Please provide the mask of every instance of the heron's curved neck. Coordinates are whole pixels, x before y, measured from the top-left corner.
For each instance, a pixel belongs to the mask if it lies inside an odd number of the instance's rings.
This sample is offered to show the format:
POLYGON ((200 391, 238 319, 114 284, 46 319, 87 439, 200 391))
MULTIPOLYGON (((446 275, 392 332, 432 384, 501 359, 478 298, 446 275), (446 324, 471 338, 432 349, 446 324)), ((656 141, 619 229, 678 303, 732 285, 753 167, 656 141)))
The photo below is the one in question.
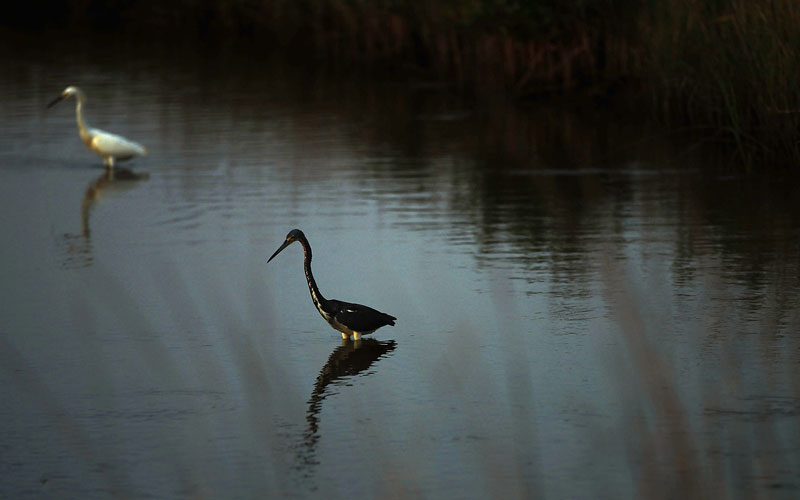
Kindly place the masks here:
POLYGON ((83 113, 83 106, 85 98, 84 94, 80 89, 75 93, 76 103, 76 116, 77 124, 79 129, 79 133, 84 142, 90 140, 88 129, 90 127, 84 118, 83 113))
POLYGON ((322 296, 316 283, 311 269, 312 251, 309 242, 304 238, 299 240, 304 250, 304 269, 309 289, 311 294, 312 300, 317 308, 320 309, 321 305, 326 302, 326 299, 322 296))

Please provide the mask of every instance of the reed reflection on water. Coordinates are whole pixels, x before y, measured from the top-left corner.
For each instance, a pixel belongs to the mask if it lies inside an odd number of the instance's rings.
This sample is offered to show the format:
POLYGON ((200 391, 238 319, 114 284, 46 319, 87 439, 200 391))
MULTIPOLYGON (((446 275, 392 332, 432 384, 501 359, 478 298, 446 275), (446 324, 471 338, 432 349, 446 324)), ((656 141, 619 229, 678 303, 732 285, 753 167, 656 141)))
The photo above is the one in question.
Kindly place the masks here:
POLYGON ((120 496, 197 497, 284 495, 474 497, 499 496, 605 497, 640 496, 792 496, 797 490, 800 396, 800 265, 799 184, 768 176, 745 176, 687 150, 593 102, 541 103, 526 111, 460 99, 445 86, 382 84, 238 58, 192 58, 183 53, 119 58, 102 55, 8 57, 10 71, 0 75, 0 191, 5 211, 1 298, 8 309, 0 340, 2 400, 1 465, 12 479, 0 483, 0 496, 120 496), (314 241, 316 279, 331 295, 389 310, 400 319, 395 329, 342 345, 308 300, 299 251, 265 266, 274 246, 292 227, 301 227, 314 241), (92 109, 108 108, 94 123, 139 139, 151 152, 110 177, 75 137, 72 117, 45 113, 47 99, 70 82, 92 90, 92 109))

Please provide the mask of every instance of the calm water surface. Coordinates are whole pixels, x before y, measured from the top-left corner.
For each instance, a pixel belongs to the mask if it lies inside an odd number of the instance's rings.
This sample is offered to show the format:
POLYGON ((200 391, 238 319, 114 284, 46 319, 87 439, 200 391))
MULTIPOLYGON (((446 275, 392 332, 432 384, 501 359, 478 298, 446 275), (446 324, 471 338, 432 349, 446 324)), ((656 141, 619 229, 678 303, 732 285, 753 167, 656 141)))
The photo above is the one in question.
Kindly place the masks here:
POLYGON ((791 498, 800 494, 800 192, 797 181, 780 176, 741 175, 732 167, 705 159, 641 126, 630 126, 594 103, 540 103, 525 110, 465 103, 443 86, 336 77, 250 57, 202 57, 178 50, 172 55, 130 50, 54 52, 45 47, 5 53, 0 82, 1 320, 0 327, 0 497, 155 498, 353 497, 472 498, 499 497, 601 498, 683 496, 791 498), (357 343, 343 341, 316 313, 305 285, 300 245, 291 246, 267 266, 266 260, 295 226, 304 230, 314 249, 316 280, 326 297, 365 303, 397 317, 398 322, 357 343), (142 142, 151 152, 110 176, 77 138, 73 100, 44 108, 68 83, 85 88, 89 123, 142 142))

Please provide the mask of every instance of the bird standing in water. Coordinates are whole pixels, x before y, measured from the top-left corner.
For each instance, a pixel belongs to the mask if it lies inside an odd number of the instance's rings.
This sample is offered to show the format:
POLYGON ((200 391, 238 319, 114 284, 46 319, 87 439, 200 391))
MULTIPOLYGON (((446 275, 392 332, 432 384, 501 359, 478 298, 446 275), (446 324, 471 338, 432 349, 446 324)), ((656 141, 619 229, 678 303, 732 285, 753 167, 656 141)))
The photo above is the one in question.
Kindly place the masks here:
POLYGON ((304 268, 307 281, 313 303, 324 319, 335 329, 341 333, 343 339, 348 339, 352 335, 353 339, 357 340, 363 335, 372 333, 379 328, 388 325, 394 326, 396 318, 390 315, 363 305, 345 302, 333 299, 325 299, 318 289, 311 270, 312 253, 310 244, 302 231, 298 229, 292 229, 287 235, 285 241, 268 260, 269 263, 275 256, 292 243, 296 241, 300 242, 304 251, 304 268))
POLYGON ((128 140, 120 136, 97 129, 89 127, 83 116, 82 108, 86 98, 84 92, 75 86, 69 86, 55 99, 47 105, 48 109, 69 96, 76 96, 76 115, 78 128, 81 139, 87 148, 93 151, 103 158, 106 168, 113 168, 116 161, 122 161, 147 154, 146 148, 138 143, 128 140))

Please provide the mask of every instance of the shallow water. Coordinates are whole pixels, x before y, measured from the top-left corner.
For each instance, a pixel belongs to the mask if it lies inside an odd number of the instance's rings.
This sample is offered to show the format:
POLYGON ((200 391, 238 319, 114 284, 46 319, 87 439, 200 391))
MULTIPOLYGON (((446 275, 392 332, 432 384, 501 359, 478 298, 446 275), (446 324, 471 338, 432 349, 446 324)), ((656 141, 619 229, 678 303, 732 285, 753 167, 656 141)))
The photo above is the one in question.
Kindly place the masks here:
POLYGON ((795 497, 800 489, 800 336, 800 194, 796 180, 774 175, 747 175, 590 102, 542 103, 523 109, 467 103, 445 86, 329 75, 251 56, 212 57, 185 52, 83 48, 64 53, 44 45, 4 55, 7 70, 0 74, 0 197, 2 204, 0 371, 1 497, 147 497, 250 498, 268 495, 298 497, 601 497, 662 496, 795 497), (292 245, 267 266, 266 260, 295 226, 303 229, 313 246, 315 278, 326 297, 361 302, 398 317, 397 323, 356 344, 344 341, 316 314, 303 278, 301 248, 292 245), (86 90, 88 122, 145 144, 151 155, 121 165, 112 177, 77 138, 72 100, 46 110, 45 105, 69 83, 86 90))

